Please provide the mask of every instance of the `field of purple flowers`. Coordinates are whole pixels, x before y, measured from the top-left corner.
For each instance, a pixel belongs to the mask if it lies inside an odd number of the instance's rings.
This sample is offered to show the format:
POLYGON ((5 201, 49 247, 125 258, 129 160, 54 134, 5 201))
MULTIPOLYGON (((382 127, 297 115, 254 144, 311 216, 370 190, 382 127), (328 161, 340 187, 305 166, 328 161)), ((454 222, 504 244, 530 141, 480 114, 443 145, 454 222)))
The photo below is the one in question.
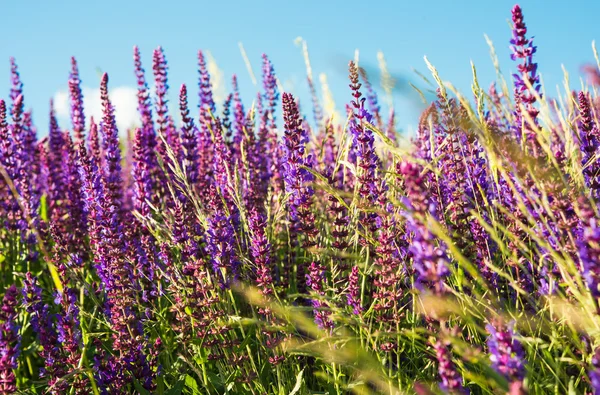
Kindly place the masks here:
POLYGON ((87 125, 77 64, 73 58, 69 84, 72 126, 62 130, 51 107, 48 136, 38 139, 15 60, 11 59, 12 88, 8 100, 0 100, 0 280, 0 393, 105 394, 334 394, 351 393, 600 394, 600 136, 600 105, 595 86, 550 99, 543 94, 535 60, 536 51, 518 5, 512 9, 513 35, 510 43, 516 71, 508 85, 502 76, 486 91, 480 87, 473 68, 473 86, 468 99, 442 81, 434 67, 428 64, 437 85, 437 98, 421 115, 416 136, 405 145, 395 130, 394 112, 383 114, 365 70, 350 61, 348 99, 344 119, 327 119, 315 93, 312 105, 314 122, 306 121, 293 94, 279 92, 274 65, 263 55, 262 90, 251 105, 242 103, 235 78, 225 103, 214 103, 210 78, 202 52, 198 53, 200 109, 188 108, 188 86, 179 87, 179 103, 168 103, 167 61, 162 47, 153 52, 152 73, 155 90, 151 92, 138 48, 133 49, 140 125, 121 143, 110 98, 108 75, 100 79, 103 116, 87 125))

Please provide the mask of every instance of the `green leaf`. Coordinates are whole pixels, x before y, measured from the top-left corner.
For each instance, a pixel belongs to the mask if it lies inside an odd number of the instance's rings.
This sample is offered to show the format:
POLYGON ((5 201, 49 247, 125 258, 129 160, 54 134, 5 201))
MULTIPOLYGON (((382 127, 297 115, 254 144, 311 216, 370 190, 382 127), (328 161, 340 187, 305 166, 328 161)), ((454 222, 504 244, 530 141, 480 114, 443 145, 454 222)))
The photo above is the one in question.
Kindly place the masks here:
POLYGON ((195 378, 189 375, 186 375, 184 383, 185 383, 185 387, 191 390, 193 394, 199 394, 200 392, 197 382, 195 378))
POLYGON ((166 390, 165 395, 179 395, 181 394, 185 384, 187 383, 187 377, 189 377, 188 375, 184 380, 180 380, 171 388, 167 391, 166 390))
POLYGON ((135 380, 134 383, 135 389, 142 395, 151 395, 151 394, 148 390, 144 388, 138 380, 135 380))

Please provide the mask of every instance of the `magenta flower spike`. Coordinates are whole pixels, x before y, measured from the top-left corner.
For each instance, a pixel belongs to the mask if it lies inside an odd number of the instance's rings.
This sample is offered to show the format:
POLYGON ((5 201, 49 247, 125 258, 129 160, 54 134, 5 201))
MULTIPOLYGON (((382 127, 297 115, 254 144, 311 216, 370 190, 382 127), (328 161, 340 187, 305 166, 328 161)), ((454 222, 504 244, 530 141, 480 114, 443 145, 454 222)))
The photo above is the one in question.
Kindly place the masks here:
POLYGON ((15 372, 18 366, 17 359, 21 350, 21 338, 17 321, 18 315, 17 308, 19 304, 19 292, 14 284, 7 288, 4 295, 0 312, 0 394, 4 395, 12 394, 17 391, 15 372))
POLYGON ((69 88, 70 101, 71 119, 76 144, 85 140, 85 117, 83 103, 83 96, 81 88, 81 80, 79 76, 79 72, 76 59, 72 56, 71 61, 71 72, 68 84, 69 88))
POLYGON ((535 94, 541 95, 540 91, 541 87, 539 77, 537 73, 537 64, 533 62, 533 56, 538 48, 533 45, 533 39, 526 38, 527 28, 524 21, 522 10, 519 5, 515 5, 512 10, 513 32, 513 37, 510 41, 512 54, 511 55, 512 60, 519 60, 522 62, 517 65, 518 73, 513 74, 515 87, 516 115, 515 128, 517 140, 520 140, 523 131, 532 147, 534 156, 540 154, 540 148, 535 135, 535 127, 539 110, 534 106, 537 100, 535 94), (521 112, 521 104, 534 125, 524 118, 521 112), (524 129, 521 131, 523 123, 524 129))

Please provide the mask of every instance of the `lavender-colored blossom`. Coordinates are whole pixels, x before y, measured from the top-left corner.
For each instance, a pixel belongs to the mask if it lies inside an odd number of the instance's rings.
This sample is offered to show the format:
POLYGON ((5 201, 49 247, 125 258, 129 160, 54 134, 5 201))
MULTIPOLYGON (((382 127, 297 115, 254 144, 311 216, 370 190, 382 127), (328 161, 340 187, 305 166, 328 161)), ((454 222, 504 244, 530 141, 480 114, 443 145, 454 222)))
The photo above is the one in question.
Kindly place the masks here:
POLYGON ((463 394, 469 392, 464 389, 462 379, 459 373, 457 372, 456 367, 452 360, 451 353, 448 348, 449 345, 439 340, 433 345, 436 352, 436 356, 438 363, 438 371, 440 379, 441 379, 440 386, 446 393, 456 394, 458 393, 463 394))
POLYGON ((497 372, 511 382, 523 380, 525 376, 524 359, 524 352, 520 343, 514 336, 514 322, 507 325, 501 324, 494 325, 488 324, 486 328, 490 335, 488 339, 488 344, 492 366, 497 372))
POLYGON ((132 167, 133 185, 133 208, 137 211, 145 218, 149 217, 151 213, 149 203, 152 198, 152 185, 150 169, 147 162, 145 140, 146 135, 142 128, 136 128, 132 147, 133 153, 133 163, 132 167))
MULTIPOLYGON (((579 243, 579 256, 581 260, 583 269, 583 275, 592 296, 597 301, 600 296, 600 228, 595 218, 590 220, 590 225, 584 229, 582 240, 579 243)), ((597 307, 599 312, 600 311, 600 307, 597 307)))
POLYGON ((203 52, 200 49, 198 52, 198 61, 199 83, 199 106, 201 109, 208 110, 214 115, 216 115, 216 108, 212 93, 212 86, 210 80, 210 76, 206 64, 203 52))
MULTIPOLYGON (((78 149, 78 169, 81 182, 81 193, 84 212, 87 219, 87 226, 91 249, 96 250, 102 241, 103 237, 100 226, 101 218, 101 210, 99 202, 104 198, 104 188, 101 175, 99 169, 98 160, 87 151, 84 143, 80 141, 78 149)), ((105 271, 105 267, 99 263, 96 268, 99 276, 103 284, 109 284, 108 274, 105 271)))
POLYGON ((232 225, 236 228, 239 226, 239 210, 235 202, 235 190, 232 179, 233 171, 231 165, 232 161, 231 154, 223 138, 223 132, 220 120, 216 118, 213 123, 213 138, 212 142, 213 150, 213 180, 218 192, 222 196, 232 225))
MULTIPOLYGON (((396 235, 398 227, 391 215, 387 214, 380 219, 381 224, 379 233, 377 239, 378 243, 375 249, 376 255, 376 268, 373 281, 373 297, 375 300, 372 307, 376 311, 378 320, 382 323, 394 323, 398 321, 399 301, 403 294, 402 285, 402 271, 404 268, 402 264, 403 258, 396 242, 396 235)), ((388 329, 393 330, 389 326, 388 329)))
POLYGON ((310 214, 309 209, 314 192, 310 184, 313 180, 313 175, 303 167, 310 167, 310 160, 305 154, 305 147, 308 140, 307 132, 303 127, 296 102, 291 94, 283 93, 283 113, 285 125, 284 136, 284 155, 283 173, 286 189, 290 196, 288 205, 291 219, 294 221, 300 221, 301 226, 312 232, 314 225, 306 217, 310 214))
POLYGON ((81 351, 83 346, 82 337, 80 326, 78 300, 76 291, 73 288, 67 287, 62 292, 56 294, 55 303, 59 304, 61 308, 61 314, 57 314, 56 328, 58 337, 57 339, 61 346, 64 361, 68 367, 67 375, 72 373, 73 377, 70 385, 76 389, 75 393, 82 394, 89 388, 89 378, 85 375, 78 372, 81 358, 81 351))
MULTIPOLYGON (((154 194, 155 183, 160 182, 162 178, 161 170, 158 166, 156 154, 156 148, 158 144, 153 122, 150 92, 145 76, 145 71, 142 65, 140 51, 136 45, 134 48, 134 66, 137 83, 137 88, 138 110, 141 118, 142 128, 142 134, 139 141, 140 146, 138 154, 141 155, 138 159, 143 160, 148 175, 145 180, 148 184, 144 187, 148 189, 145 193, 154 194)), ((155 204, 158 197, 151 196, 155 204)))
POLYGON ((76 59, 72 56, 71 61, 71 72, 68 85, 69 85, 71 120, 73 127, 73 131, 75 138, 75 142, 78 143, 85 139, 85 117, 83 105, 83 96, 81 88, 81 81, 79 75, 78 67, 76 59))
POLYGON ((252 173, 250 181, 251 194, 254 201, 251 205, 256 206, 261 205, 266 200, 272 175, 273 166, 272 166, 274 154, 272 145, 273 141, 268 123, 270 114, 268 110, 262 110, 262 98, 259 93, 257 97, 256 113, 259 117, 259 121, 257 137, 254 142, 249 137, 247 140, 251 149, 249 153, 250 169, 252 173))
POLYGON ((223 104, 222 109, 222 124, 224 131, 224 137, 227 145, 230 151, 231 151, 233 140, 233 130, 231 118, 231 107, 233 99, 233 94, 230 93, 226 98, 223 104))
POLYGON ((270 119, 269 128, 271 129, 275 128, 276 117, 275 116, 275 112, 279 95, 277 88, 277 82, 273 65, 268 58, 266 54, 262 54, 263 64, 262 68, 263 74, 263 83, 264 93, 263 97, 265 101, 265 109, 269 114, 269 121, 270 119))
POLYGON ((366 91, 366 100, 368 104, 370 113, 374 118, 376 123, 375 124, 378 128, 383 129, 383 121, 380 113, 381 109, 380 104, 379 106, 377 95, 371 84, 369 80, 365 69, 361 67, 358 71, 363 80, 366 91))
POLYGON ((19 95, 14 101, 13 106, 12 143, 12 152, 14 160, 13 179, 14 185, 19 196, 18 202, 15 202, 11 209, 17 229, 21 230, 21 236, 23 240, 30 244, 35 243, 35 237, 29 228, 29 221, 35 226, 37 219, 37 211, 36 209, 39 204, 39 199, 36 200, 36 196, 30 175, 34 161, 33 154, 31 148, 31 142, 28 136, 28 127, 25 122, 26 121, 23 105, 23 96, 19 95))
POLYGON ((378 179, 377 170, 380 164, 380 160, 375 151, 373 132, 366 127, 365 123, 372 123, 373 119, 372 115, 364 107, 365 98, 361 98, 362 94, 360 90, 361 85, 359 81, 358 68, 354 62, 349 62, 350 85, 354 99, 352 106, 354 110, 349 126, 352 137, 351 160, 355 160, 357 169, 357 178, 360 196, 370 202, 374 202, 377 198, 377 185, 378 179))
POLYGON ((347 304, 352 308, 353 314, 360 314, 362 311, 362 306, 360 298, 360 275, 358 266, 353 266, 349 275, 348 280, 348 287, 346 299, 347 299, 347 304))
MULTIPOLYGON (((151 215, 150 203, 152 200, 152 182, 150 169, 148 165, 146 147, 143 142, 147 134, 140 128, 136 128, 132 150, 133 152, 132 176, 133 180, 133 208, 144 218, 149 218, 151 215)), ((137 263, 137 268, 144 286, 145 298, 147 299, 147 291, 149 290, 152 295, 155 290, 155 285, 153 281, 155 277, 156 268, 155 266, 157 253, 155 240, 146 225, 145 220, 137 220, 137 231, 139 238, 135 237, 134 242, 131 249, 132 257, 137 263)))
POLYGON ((4 295, 0 312, 0 394, 5 395, 12 394, 17 391, 15 372, 18 366, 17 359, 20 353, 21 338, 17 324, 18 313, 16 308, 19 304, 18 298, 19 292, 14 284, 7 288, 4 295))
POLYGON ((271 295, 273 292, 273 284, 271 254, 271 245, 268 240, 265 233, 266 221, 265 216, 256 209, 252 209, 249 214, 249 226, 251 233, 250 251, 255 265, 255 273, 256 283, 260 291, 264 295, 271 295))
POLYGON ((532 145, 533 155, 536 156, 541 153, 535 132, 539 110, 533 106, 537 100, 536 94, 540 94, 541 87, 539 77, 537 73, 537 64, 533 62, 533 56, 538 48, 533 45, 533 40, 526 37, 527 29, 523 17, 522 11, 519 5, 515 5, 512 10, 513 32, 513 37, 510 41, 512 54, 511 55, 512 60, 521 60, 521 62, 517 67, 519 73, 513 74, 515 80, 516 122, 515 126, 517 139, 520 140, 522 135, 521 124, 524 123, 524 131, 528 141, 532 145), (521 111, 520 105, 523 106, 530 120, 525 119, 521 111), (531 90, 528 86, 532 86, 531 90))
POLYGON ((64 393, 68 387, 68 383, 62 379, 66 372, 66 368, 59 345, 59 340, 56 331, 53 326, 52 314, 50 313, 49 306, 42 301, 42 290, 39 285, 37 279, 31 275, 32 274, 27 272, 22 292, 27 311, 31 317, 31 324, 41 346, 39 353, 45 362, 45 366, 40 375, 47 379, 49 386, 55 388, 56 393, 64 393))
POLYGON ((209 193, 214 209, 213 214, 209 217, 206 232, 206 249, 210 257, 212 266, 221 287, 229 287, 231 280, 237 280, 239 275, 239 264, 235 252, 235 230, 230 217, 226 212, 218 192, 211 186, 209 193))
POLYGON ((119 145, 119 141, 118 132, 114 115, 114 108, 108 96, 108 74, 104 73, 101 80, 100 93, 103 110, 103 115, 101 128, 102 136, 103 149, 105 157, 104 170, 105 182, 107 197, 111 202, 114 212, 118 214, 123 197, 123 186, 121 164, 121 153, 119 145))
POLYGON ((18 67, 16 61, 14 57, 10 57, 11 86, 10 92, 9 96, 13 104, 9 113, 14 117, 16 109, 15 102, 19 96, 22 96, 23 92, 23 84, 20 78, 20 75, 18 71, 18 67))
MULTIPOLYGON (((7 110, 5 101, 0 98, 0 164, 3 170, 1 179, 2 179, 0 190, 0 210, 2 217, 7 217, 11 215, 12 207, 12 193, 7 182, 5 182, 4 177, 8 177, 13 180, 14 166, 14 157, 12 154, 12 140, 9 127, 7 120, 7 110)), ((10 223, 5 223, 5 226, 10 227, 10 223)), ((2 218, 6 220, 9 218, 2 218)))
POLYGON ((313 293, 317 295, 320 299, 312 299, 311 304, 314 309, 314 316, 315 322, 319 328, 329 331, 333 329, 334 324, 330 317, 331 313, 328 309, 327 303, 321 299, 325 295, 325 291, 323 285, 325 282, 325 269, 319 262, 313 261, 308 268, 308 272, 306 276, 306 284, 309 286, 313 293))
POLYGON ((432 211, 433 206, 427 192, 424 182, 423 170, 421 166, 410 162, 400 162, 399 167, 399 172, 404 178, 407 196, 407 205, 410 211, 407 215, 409 230, 415 233, 410 247, 413 257, 413 266, 417 273, 417 287, 426 287, 437 293, 442 293, 445 289, 444 279, 450 274, 448 267, 449 261, 442 244, 436 245, 436 240, 424 221, 427 215, 436 215, 432 211))
MULTIPOLYGON (((157 121, 158 126, 155 132, 158 134, 157 149, 157 154, 162 160, 166 169, 168 169, 169 157, 168 159, 166 144, 168 124, 169 120, 168 113, 168 101, 167 96, 169 87, 168 83, 167 74, 168 67, 164 52, 161 46, 153 51, 153 68, 155 84, 155 109, 157 116, 157 121)), ((166 183, 166 178, 162 172, 158 172, 158 188, 165 194, 168 190, 166 183)))
POLYGON ((153 67, 155 82, 155 107, 157 115, 157 121, 159 128, 158 130, 159 134, 164 134, 166 129, 167 117, 168 110, 167 105, 168 102, 167 95, 168 90, 167 73, 168 68, 165 56, 162 47, 159 47, 153 51, 153 67))
POLYGON ((64 138, 63 134, 60 129, 55 115, 53 102, 51 100, 50 107, 50 120, 48 148, 48 174, 49 178, 48 193, 48 198, 50 215, 54 223, 60 223, 65 215, 64 204, 65 206, 65 176, 62 172, 63 168, 62 163, 63 158, 64 138))
POLYGON ((182 120, 181 133, 181 143, 183 150, 183 160, 182 167, 186 175, 190 185, 195 185, 198 180, 198 170, 199 166, 198 157, 198 141, 197 130, 194 125, 194 122, 190 115, 187 98, 187 89, 185 84, 183 84, 180 89, 179 102, 179 108, 182 120))
POLYGON ((90 119, 90 130, 88 136, 88 148, 90 157, 94 159, 99 168, 100 174, 103 174, 103 162, 104 164, 103 150, 101 144, 98 125, 92 116, 90 119))
POLYGON ((589 99, 584 92, 579 92, 578 97, 580 116, 578 124, 580 143, 582 154, 581 163, 583 170, 582 170, 587 187, 589 188, 592 196, 595 200, 600 198, 600 161, 596 158, 600 144, 600 132, 592 116, 589 99))
POLYGON ((233 148, 232 153, 237 160, 242 160, 239 156, 240 152, 240 145, 245 133, 244 131, 246 124, 246 116, 243 104, 241 100, 237 79, 237 75, 233 75, 232 80, 233 97, 234 115, 234 123, 235 133, 233 141, 233 148))

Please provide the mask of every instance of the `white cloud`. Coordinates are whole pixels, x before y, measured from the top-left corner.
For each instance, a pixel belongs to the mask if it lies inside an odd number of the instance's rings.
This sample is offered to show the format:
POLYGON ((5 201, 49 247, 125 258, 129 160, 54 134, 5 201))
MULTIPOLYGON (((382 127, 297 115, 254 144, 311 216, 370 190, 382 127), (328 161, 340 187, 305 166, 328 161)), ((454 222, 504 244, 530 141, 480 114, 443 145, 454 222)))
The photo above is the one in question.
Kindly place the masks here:
MULTIPOLYGON (((109 97, 115 109, 115 115, 117 126, 121 135, 124 135, 128 129, 139 124, 139 117, 137 109, 137 89, 126 86, 121 86, 115 88, 109 89, 109 97)), ((84 110, 86 117, 86 127, 89 128, 90 117, 93 116, 95 121, 99 122, 102 116, 102 107, 100 97, 100 90, 96 88, 83 87, 82 91, 84 98, 84 110)), ((54 97, 54 103, 57 116, 62 122, 69 122, 70 110, 69 94, 65 91, 58 91, 54 97)))
POLYGON ((217 106, 222 105, 227 95, 226 90, 226 86, 224 78, 224 73, 218 66, 215 60, 210 51, 204 51, 207 59, 207 70, 209 74, 211 79, 212 91, 213 99, 217 106))

